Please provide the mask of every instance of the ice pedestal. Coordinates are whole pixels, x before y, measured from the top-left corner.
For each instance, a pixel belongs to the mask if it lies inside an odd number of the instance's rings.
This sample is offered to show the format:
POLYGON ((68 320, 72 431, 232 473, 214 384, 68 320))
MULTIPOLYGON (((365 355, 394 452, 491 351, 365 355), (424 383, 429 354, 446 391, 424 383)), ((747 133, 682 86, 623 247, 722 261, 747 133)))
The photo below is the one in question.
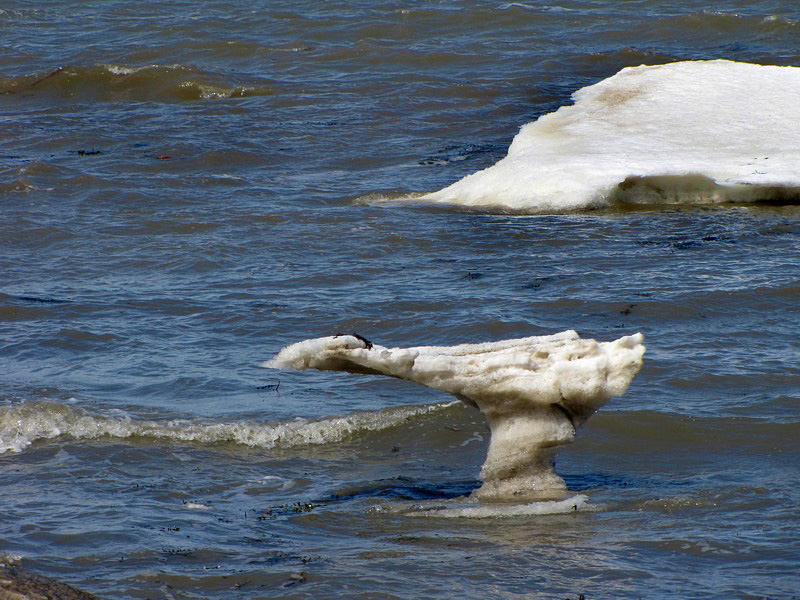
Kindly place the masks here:
POLYGON ((581 339, 575 331, 566 331, 555 335, 530 337, 495 342, 441 347, 386 348, 355 335, 340 335, 300 341, 285 348, 274 358, 262 364, 269 368, 330 370, 397 377, 450 393, 480 410, 486 417, 491 433, 487 457, 481 471, 483 486, 474 493, 478 498, 500 498, 565 490, 565 484, 553 469, 553 457, 558 447, 573 440, 577 430, 594 412, 612 397, 623 394, 641 367, 645 347, 640 333, 609 342, 581 339))

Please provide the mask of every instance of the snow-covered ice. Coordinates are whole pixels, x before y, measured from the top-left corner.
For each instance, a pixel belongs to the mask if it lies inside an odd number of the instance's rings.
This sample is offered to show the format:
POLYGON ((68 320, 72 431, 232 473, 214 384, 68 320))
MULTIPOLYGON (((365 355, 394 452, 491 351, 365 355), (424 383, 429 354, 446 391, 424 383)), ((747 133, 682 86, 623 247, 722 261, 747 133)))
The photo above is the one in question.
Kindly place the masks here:
POLYGON ((573 93, 574 105, 565 106, 522 127, 504 159, 441 190, 422 196, 420 200, 534 213, 583 209, 629 203, 710 203, 767 201, 800 203, 800 68, 768 66, 714 59, 625 68, 613 76, 573 93))

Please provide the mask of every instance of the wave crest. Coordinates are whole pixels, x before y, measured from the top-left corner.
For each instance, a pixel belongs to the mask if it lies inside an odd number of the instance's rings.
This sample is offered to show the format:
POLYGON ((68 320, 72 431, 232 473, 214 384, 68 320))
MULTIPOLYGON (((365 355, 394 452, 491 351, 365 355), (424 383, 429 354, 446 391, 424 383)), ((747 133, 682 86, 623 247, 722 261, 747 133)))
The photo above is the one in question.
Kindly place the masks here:
POLYGON ((126 415, 120 416, 95 415, 78 408, 52 402, 30 402, 0 407, 0 454, 8 452, 20 452, 36 441, 64 437, 75 439, 125 438, 150 438, 162 440, 210 444, 231 443, 264 449, 333 444, 360 433, 384 430, 400 425, 416 417, 444 409, 458 402, 452 401, 418 406, 404 406, 375 411, 356 412, 346 416, 312 420, 298 418, 290 421, 268 424, 246 421, 211 423, 180 419, 166 421, 138 420, 126 415))
POLYGON ((15 94, 62 98, 85 102, 115 102, 120 101, 177 103, 189 101, 271 95, 270 85, 264 82, 242 85, 225 81, 223 77, 193 67, 182 65, 158 65, 136 66, 102 64, 88 67, 74 66, 60 67, 47 74, 27 75, 9 78, 0 78, 0 94, 15 94))

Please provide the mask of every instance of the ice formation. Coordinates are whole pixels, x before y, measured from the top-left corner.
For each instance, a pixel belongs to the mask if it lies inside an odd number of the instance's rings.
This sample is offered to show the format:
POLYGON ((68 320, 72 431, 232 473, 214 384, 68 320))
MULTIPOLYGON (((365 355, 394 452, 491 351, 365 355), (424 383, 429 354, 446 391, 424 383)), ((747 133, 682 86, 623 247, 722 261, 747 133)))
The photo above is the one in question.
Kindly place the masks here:
POLYGON ((422 196, 421 200, 529 212, 561 211, 628 203, 706 203, 767 201, 800 203, 800 68, 757 65, 723 60, 712 60, 624 68, 616 75, 573 93, 573 103, 522 127, 504 159, 439 191, 422 196))
POLYGON ((582 339, 572 330, 553 335, 444 347, 385 348, 354 335, 342 335, 305 340, 286 347, 274 358, 262 365, 271 368, 332 370, 397 377, 450 393, 481 410, 492 432, 487 457, 481 471, 483 486, 474 494, 480 499, 565 490, 564 482, 553 470, 553 457, 558 446, 571 442, 580 426, 611 397, 623 394, 641 367, 644 350, 640 333, 609 342, 582 339))

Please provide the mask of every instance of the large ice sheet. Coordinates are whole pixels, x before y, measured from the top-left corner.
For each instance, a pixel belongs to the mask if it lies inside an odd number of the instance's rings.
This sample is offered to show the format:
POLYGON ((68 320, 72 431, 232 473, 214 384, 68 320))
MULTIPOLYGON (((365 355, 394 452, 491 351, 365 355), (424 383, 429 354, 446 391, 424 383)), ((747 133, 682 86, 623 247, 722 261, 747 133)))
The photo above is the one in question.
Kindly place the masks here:
POLYGON ((611 342, 582 339, 572 330, 553 335, 444 347, 385 348, 354 335, 343 335, 306 340, 286 347, 274 358, 262 365, 271 368, 332 370, 397 377, 450 393, 481 410, 490 426, 491 437, 487 458, 481 472, 483 486, 475 493, 479 497, 503 497, 565 490, 564 482, 553 470, 553 457, 556 447, 573 441, 577 429, 611 397, 623 394, 641 367, 644 350, 642 334, 627 336, 611 342))
POLYGON ((705 203, 767 201, 800 202, 800 68, 769 66, 718 60, 625 68, 611 77, 573 93, 574 105, 566 106, 522 127, 509 148, 508 155, 494 166, 471 175, 442 190, 423 196, 422 200, 527 212, 563 211, 628 203, 705 203))

